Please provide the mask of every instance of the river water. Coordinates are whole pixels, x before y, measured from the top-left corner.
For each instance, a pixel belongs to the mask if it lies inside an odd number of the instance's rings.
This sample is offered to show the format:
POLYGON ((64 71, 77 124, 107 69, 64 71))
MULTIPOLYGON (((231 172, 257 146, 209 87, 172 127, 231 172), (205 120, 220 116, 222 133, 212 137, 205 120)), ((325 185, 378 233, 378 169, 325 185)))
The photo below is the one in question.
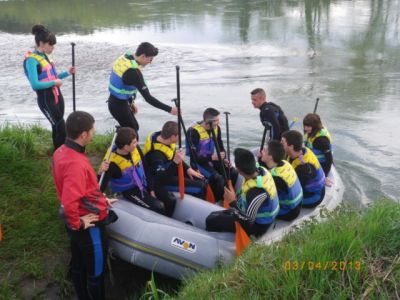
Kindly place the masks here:
MULTIPOLYGON (((96 118, 98 132, 111 131, 115 123, 108 111, 106 102, 108 78, 113 61, 125 51, 134 52, 139 42, 148 41, 159 47, 160 53, 144 71, 150 90, 155 97, 167 103, 176 96, 175 66, 180 65, 182 106, 184 119, 187 125, 201 118, 202 111, 210 106, 230 113, 231 150, 238 146, 254 147, 259 145, 262 133, 257 110, 252 107, 250 100, 250 90, 259 87, 266 89, 269 100, 280 105, 290 119, 303 116, 313 110, 316 97, 320 98, 318 113, 333 136, 335 163, 346 185, 344 200, 362 206, 385 197, 399 200, 399 179, 400 144, 398 132, 400 107, 400 72, 399 29, 400 1, 326 1, 309 0, 299 1, 216 1, 192 0, 131 2, 127 0, 103 1, 57 1, 0 1, 0 55, 3 59, 3 72, 0 79, 0 122, 24 124, 38 123, 49 128, 49 124, 37 107, 36 98, 23 74, 22 63, 24 53, 34 47, 33 36, 29 34, 32 25, 39 22, 47 25, 57 36, 57 44, 53 56, 60 72, 71 65, 71 42, 75 42, 77 72, 76 81, 77 109, 91 112, 96 118)), ((143 138, 149 131, 159 130, 165 121, 171 120, 172 116, 149 105, 138 96, 140 133, 143 138)), ((66 79, 62 88, 66 104, 66 115, 72 111, 72 79, 66 79)), ((293 128, 301 130, 301 121, 293 128)))

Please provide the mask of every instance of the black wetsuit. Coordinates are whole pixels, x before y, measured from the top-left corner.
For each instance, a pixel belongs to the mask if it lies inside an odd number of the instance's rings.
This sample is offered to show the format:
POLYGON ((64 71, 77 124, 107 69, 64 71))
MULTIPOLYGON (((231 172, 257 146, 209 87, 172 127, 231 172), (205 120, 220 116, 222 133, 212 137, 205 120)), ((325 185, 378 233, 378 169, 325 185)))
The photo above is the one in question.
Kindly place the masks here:
POLYGON ((276 140, 280 141, 282 133, 289 130, 288 120, 283 111, 279 106, 271 102, 265 102, 260 108, 260 118, 261 122, 264 126, 268 126, 270 129, 270 140, 276 140))

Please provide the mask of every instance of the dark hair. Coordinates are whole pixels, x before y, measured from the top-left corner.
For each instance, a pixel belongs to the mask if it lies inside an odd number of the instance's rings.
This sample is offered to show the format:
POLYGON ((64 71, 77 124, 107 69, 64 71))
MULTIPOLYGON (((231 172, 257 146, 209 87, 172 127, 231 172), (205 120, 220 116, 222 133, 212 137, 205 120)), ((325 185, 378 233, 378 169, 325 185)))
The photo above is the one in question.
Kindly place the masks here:
POLYGON ((220 115, 220 112, 217 110, 213 108, 207 108, 203 113, 203 119, 206 123, 207 122, 211 120, 220 115))
POLYGON ((261 88, 257 88, 251 91, 251 95, 261 94, 259 93, 261 93, 265 95, 265 90, 261 88))
POLYGON ((137 135, 136 131, 132 128, 128 127, 122 127, 118 129, 117 137, 116 138, 115 143, 118 149, 122 149, 125 145, 130 145, 133 140, 136 139, 137 139, 137 135))
POLYGON ((140 44, 136 50, 135 56, 139 56, 143 54, 148 57, 153 57, 158 55, 158 48, 157 48, 150 43, 148 42, 144 42, 140 44))
POLYGON ((275 140, 272 140, 268 142, 267 147, 269 155, 272 156, 273 161, 276 163, 280 162, 281 161, 285 158, 285 151, 283 146, 279 141, 275 140))
POLYGON ((306 115, 303 120, 303 125, 306 126, 310 126, 312 129, 310 135, 309 133, 309 137, 312 137, 316 135, 323 127, 321 120, 318 114, 310 113, 306 115))
POLYGON ((288 145, 289 146, 293 145, 294 152, 295 151, 299 151, 302 149, 303 141, 303 137, 301 133, 295 130, 291 130, 287 131, 282 134, 282 138, 285 138, 288 145))
POLYGON ((241 148, 236 148, 234 151, 234 157, 235 165, 239 171, 240 170, 243 173, 247 175, 251 175, 255 172, 257 171, 256 162, 254 155, 251 151, 241 148))
POLYGON ((175 121, 167 121, 163 126, 161 132, 161 137, 165 139, 167 139, 171 137, 173 135, 178 135, 178 123, 175 121))
POLYGON ((35 41, 37 46, 39 46, 40 42, 45 43, 47 43, 51 45, 55 45, 56 43, 56 38, 54 34, 45 27, 42 25, 37 24, 39 25, 33 25, 31 32, 35 37, 35 41))
POLYGON ((86 112, 82 111, 76 111, 71 113, 68 117, 66 121, 66 131, 67 137, 68 137, 74 140, 78 138, 83 132, 87 132, 91 130, 92 129, 95 122, 93 116, 86 112))

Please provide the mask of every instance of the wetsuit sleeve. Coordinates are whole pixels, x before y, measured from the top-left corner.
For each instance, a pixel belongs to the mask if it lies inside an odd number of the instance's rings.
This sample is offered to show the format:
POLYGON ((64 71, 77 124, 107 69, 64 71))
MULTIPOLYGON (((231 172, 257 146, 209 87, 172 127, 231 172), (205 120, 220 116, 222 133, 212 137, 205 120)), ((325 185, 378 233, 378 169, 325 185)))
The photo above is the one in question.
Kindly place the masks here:
POLYGON ((57 76, 59 79, 63 79, 71 75, 70 74, 68 71, 64 71, 64 72, 58 74, 57 76))
POLYGON ((220 150, 220 152, 226 152, 224 146, 222 139, 221 129, 218 125, 219 128, 217 138, 218 146, 220 150))
POLYGON ((320 150, 324 154, 326 161, 326 162, 321 165, 324 171, 326 177, 329 174, 331 167, 333 163, 333 158, 332 154, 331 147, 329 140, 327 137, 323 136, 324 137, 319 137, 314 140, 313 147, 316 149, 320 150))
POLYGON ((146 102, 155 107, 164 111, 169 112, 171 111, 172 107, 165 104, 161 102, 150 94, 149 90, 147 86, 144 81, 143 75, 139 69, 129 69, 124 73, 122 78, 124 83, 128 85, 134 85, 142 95, 146 102))
POLYGON ((173 162, 169 162, 165 157, 160 151, 152 151, 147 154, 146 155, 146 160, 149 166, 150 170, 150 172, 155 175, 153 176, 156 178, 164 178, 172 176, 176 176, 176 173, 175 173, 177 165, 173 162))
POLYGON ((263 189, 259 188, 252 188, 247 192, 246 197, 248 203, 248 207, 246 212, 244 213, 237 207, 237 203, 235 202, 231 204, 231 208, 233 209, 234 213, 238 220, 242 225, 250 225, 254 223, 256 218, 257 213, 262 204, 266 201, 269 201, 269 197, 267 193, 263 189))
POLYGON ((26 69, 28 76, 29 81, 31 85, 34 90, 38 90, 50 88, 54 86, 55 85, 54 81, 42 82, 39 81, 38 75, 38 71, 37 69, 39 64, 38 63, 34 58, 28 58, 26 61, 26 69))
POLYGON ((273 176, 273 177, 277 190, 281 191, 288 192, 288 187, 284 180, 280 177, 276 176, 273 176))
POLYGON ((113 162, 111 162, 109 166, 109 168, 105 173, 100 189, 103 193, 106 188, 111 178, 115 179, 120 178, 122 177, 122 173, 119 167, 113 162))
POLYGON ((307 182, 316 176, 316 170, 311 164, 307 163, 308 164, 300 165, 295 169, 295 170, 300 182, 302 187, 304 187, 307 182))
POLYGON ((211 161, 211 155, 210 155, 203 157, 199 157, 197 154, 196 149, 199 147, 200 137, 199 133, 194 129, 193 128, 189 128, 188 132, 189 145, 192 145, 194 148, 192 152, 191 150, 191 156, 194 156, 194 160, 199 164, 205 164, 211 161))
POLYGON ((280 127, 279 122, 275 114, 272 109, 265 108, 260 111, 260 117, 261 121, 264 126, 270 126, 270 135, 271 139, 275 140, 279 140, 280 134, 280 127))

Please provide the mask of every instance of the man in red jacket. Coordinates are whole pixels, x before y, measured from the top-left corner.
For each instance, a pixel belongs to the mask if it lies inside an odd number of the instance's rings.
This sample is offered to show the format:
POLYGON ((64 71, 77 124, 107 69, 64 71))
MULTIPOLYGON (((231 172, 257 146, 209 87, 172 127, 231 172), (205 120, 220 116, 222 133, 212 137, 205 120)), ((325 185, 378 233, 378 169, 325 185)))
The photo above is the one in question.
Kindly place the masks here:
POLYGON ((104 270, 106 258, 106 246, 105 225, 115 221, 117 217, 114 212, 107 210, 117 199, 107 199, 100 190, 97 180, 97 176, 85 154, 85 146, 89 144, 94 132, 94 118, 86 112, 77 111, 70 114, 66 122, 67 137, 65 143, 54 152, 52 164, 52 172, 58 197, 61 203, 65 219, 66 227, 71 243, 71 254, 70 273, 79 299, 104 299, 104 270))

